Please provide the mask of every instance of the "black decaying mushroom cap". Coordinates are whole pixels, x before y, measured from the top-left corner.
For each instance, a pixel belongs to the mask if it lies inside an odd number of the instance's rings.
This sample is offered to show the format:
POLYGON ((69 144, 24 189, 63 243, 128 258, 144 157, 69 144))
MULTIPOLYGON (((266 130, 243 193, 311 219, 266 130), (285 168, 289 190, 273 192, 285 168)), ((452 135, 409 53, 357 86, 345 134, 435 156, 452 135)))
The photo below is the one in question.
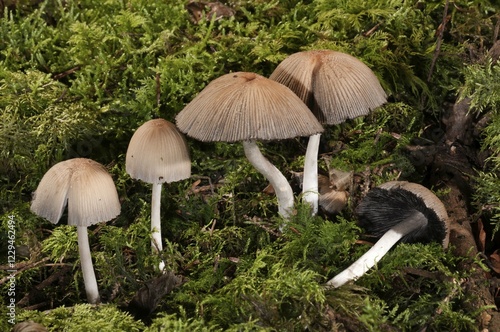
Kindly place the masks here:
POLYGON ((304 103, 286 86, 257 74, 248 72, 236 72, 224 75, 210 82, 176 117, 176 125, 185 134, 201 141, 215 141, 232 142, 248 140, 278 140, 310 135, 322 132, 323 128, 304 103))
POLYGON ((414 211, 419 211, 426 217, 428 221, 426 226, 416 230, 404 236, 400 241, 412 243, 417 242, 425 243, 436 242, 443 243, 447 233, 445 221, 439 218, 435 211, 427 206, 422 198, 413 192, 397 187, 386 189, 377 187, 370 190, 356 209, 359 225, 366 230, 367 233, 376 237, 380 237, 390 229, 411 216, 414 211))

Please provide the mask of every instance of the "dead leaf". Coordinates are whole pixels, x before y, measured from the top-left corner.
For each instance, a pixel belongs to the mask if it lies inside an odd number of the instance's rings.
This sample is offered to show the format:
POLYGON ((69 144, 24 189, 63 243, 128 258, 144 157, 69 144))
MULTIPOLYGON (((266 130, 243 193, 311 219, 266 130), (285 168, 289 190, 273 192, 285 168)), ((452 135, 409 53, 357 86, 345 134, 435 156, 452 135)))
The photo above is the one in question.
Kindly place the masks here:
POLYGON ((265 194, 270 195, 274 195, 275 193, 275 191, 272 185, 270 184, 269 184, 261 191, 265 194))
POLYGON ((186 5, 186 9, 190 12, 191 16, 191 20, 195 23, 197 23, 205 17, 208 21, 213 19, 218 20, 220 19, 234 16, 235 10, 217 1, 215 2, 191 1, 186 5))
POLYGON ((499 250, 495 250, 489 257, 491 265, 491 268, 498 274, 500 274, 500 257, 499 250))

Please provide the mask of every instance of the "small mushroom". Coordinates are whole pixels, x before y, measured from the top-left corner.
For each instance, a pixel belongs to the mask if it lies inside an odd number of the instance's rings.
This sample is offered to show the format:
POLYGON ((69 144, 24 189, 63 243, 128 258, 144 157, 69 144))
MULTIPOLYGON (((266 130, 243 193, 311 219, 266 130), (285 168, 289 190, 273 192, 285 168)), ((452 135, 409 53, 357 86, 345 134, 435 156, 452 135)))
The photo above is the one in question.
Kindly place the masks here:
MULTIPOLYGON (((126 171, 132 178, 141 180, 152 185, 151 221, 152 243, 152 248, 153 252, 161 252, 163 248, 162 243, 160 209, 162 184, 178 181, 190 177, 191 173, 191 162, 186 141, 182 133, 179 132, 173 123, 163 119, 153 119, 141 125, 133 135, 129 143, 126 155, 126 171)), ((165 263, 161 262, 159 267, 162 272, 165 263)))
POLYGON ((365 229, 367 233, 380 238, 370 249, 348 268, 327 282, 327 286, 334 287, 339 287, 352 280, 356 280, 363 275, 381 259, 396 243, 401 242, 413 243, 418 242, 424 243, 439 242, 446 248, 449 242, 449 219, 444 205, 430 190, 419 184, 403 181, 391 181, 370 190, 359 205, 356 210, 360 226, 365 229))
POLYGON ((181 131, 190 136, 201 141, 216 141, 231 142, 242 141, 246 156, 253 166, 269 180, 275 191, 278 201, 279 213, 287 219, 292 211, 294 201, 293 192, 289 183, 282 173, 263 156, 256 143, 257 140, 278 140, 310 135, 322 132, 323 128, 304 103, 289 89, 283 85, 257 74, 248 72, 236 72, 221 76, 208 84, 176 117, 176 124, 181 131))
POLYGON ((77 227, 77 231, 80 259, 86 292, 89 303, 95 304, 100 301, 97 283, 93 267, 88 238, 87 227, 100 222, 107 221, 120 214, 120 205, 117 192, 113 181, 107 170, 100 164, 90 159, 82 158, 76 158, 57 163, 48 170, 42 178, 35 192, 31 205, 31 211, 55 224, 57 224, 67 204, 68 204, 68 224, 77 227))
MULTIPOLYGON (((369 67, 353 56, 332 50, 313 50, 294 53, 280 63, 269 78, 287 86, 299 96, 311 110, 321 123, 330 125, 342 123, 346 120, 365 115, 372 110, 386 102, 386 95, 376 76, 369 67)), ((318 169, 317 162, 320 139, 320 133, 310 136, 306 152, 304 166, 303 195, 305 201, 311 203, 313 214, 318 212, 318 169)))

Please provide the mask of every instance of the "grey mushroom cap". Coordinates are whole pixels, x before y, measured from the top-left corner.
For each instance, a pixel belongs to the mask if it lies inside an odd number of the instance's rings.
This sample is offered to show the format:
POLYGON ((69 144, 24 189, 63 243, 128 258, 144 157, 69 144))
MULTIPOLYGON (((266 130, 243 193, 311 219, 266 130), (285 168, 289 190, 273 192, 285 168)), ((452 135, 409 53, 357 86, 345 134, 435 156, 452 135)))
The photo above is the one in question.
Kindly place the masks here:
POLYGON ((176 117, 176 125, 185 134, 201 141, 217 141, 232 142, 250 140, 277 140, 317 134, 323 131, 322 126, 301 99, 285 86, 255 73, 243 72, 236 72, 221 76, 208 84, 176 117))
POLYGON ((120 205, 117 192, 112 178, 104 166, 90 159, 82 158, 76 158, 60 162, 50 168, 42 178, 35 192, 31 205, 32 212, 56 224, 59 220, 68 203, 68 224, 76 226, 89 226, 99 222, 110 220, 120 214, 120 205))
POLYGON ((176 127, 173 123, 163 119, 154 119, 145 123, 138 128, 130 140, 126 155, 126 171, 132 178, 139 179, 148 183, 168 183, 178 181, 190 177, 191 173, 191 162, 188 147, 184 136, 176 127))
POLYGON ((338 124, 350 119, 365 115, 386 102, 387 96, 377 77, 368 66, 358 59, 345 53, 329 50, 312 50, 292 54, 279 64, 269 78, 285 85, 297 94, 312 111, 321 123, 330 124, 338 124))

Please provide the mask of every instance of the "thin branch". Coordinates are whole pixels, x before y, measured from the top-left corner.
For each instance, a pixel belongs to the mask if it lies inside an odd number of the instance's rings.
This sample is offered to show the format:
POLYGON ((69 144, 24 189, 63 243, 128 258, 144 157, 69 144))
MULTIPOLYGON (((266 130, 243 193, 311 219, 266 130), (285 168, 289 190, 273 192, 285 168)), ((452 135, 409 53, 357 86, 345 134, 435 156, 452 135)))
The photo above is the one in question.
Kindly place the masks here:
POLYGON ((450 15, 449 17, 448 12, 449 0, 446 0, 443 15, 442 22, 438 28, 437 31, 437 36, 436 47, 427 78, 427 82, 430 82, 434 68, 440 53, 440 50, 442 42, 443 36, 447 22, 450 20, 450 15))
POLYGON ((6 277, 0 279, 0 285, 2 285, 10 279, 23 272, 32 268, 36 267, 49 260, 49 257, 45 257, 39 261, 29 263, 23 263, 17 264, 15 268, 11 268, 4 266, 0 267, 1 270, 5 270, 7 271, 11 270, 14 271, 6 277))

